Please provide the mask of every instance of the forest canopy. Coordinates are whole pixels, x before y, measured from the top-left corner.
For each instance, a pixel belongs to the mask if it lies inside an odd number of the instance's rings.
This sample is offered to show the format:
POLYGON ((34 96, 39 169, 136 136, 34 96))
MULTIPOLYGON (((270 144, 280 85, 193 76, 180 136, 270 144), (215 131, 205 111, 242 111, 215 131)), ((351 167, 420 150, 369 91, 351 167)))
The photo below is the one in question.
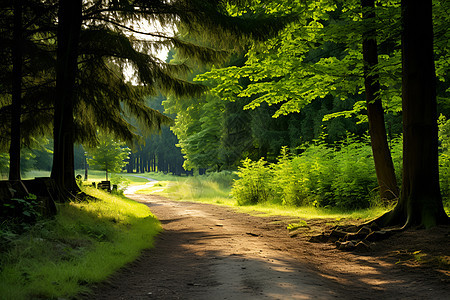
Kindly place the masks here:
MULTIPOLYGON (((3 169, 9 169, 9 179, 20 179, 21 161, 25 168, 28 148, 41 147, 39 157, 52 160, 51 176, 64 196, 72 197, 80 192, 74 178, 75 144, 93 147, 98 144, 97 131, 109 134, 113 139, 127 142, 132 151, 128 159, 128 172, 160 171, 180 174, 186 170, 209 171, 236 170, 243 176, 257 165, 256 174, 271 176, 284 184, 283 188, 266 184, 267 193, 262 199, 295 205, 337 206, 347 208, 366 207, 376 203, 391 205, 409 193, 414 193, 417 180, 434 180, 432 196, 423 191, 424 195, 438 200, 435 209, 442 216, 442 203, 448 203, 448 151, 446 141, 449 114, 449 3, 432 0, 419 6, 408 1, 340 0, 303 1, 211 1, 182 0, 176 1, 22 1, 3 1, 1 9, 1 79, 2 153, 0 160, 3 169), (430 158, 429 168, 416 172, 430 175, 416 179, 410 178, 420 156, 430 158), (416 33, 420 34, 429 47, 422 52, 418 50, 416 33), (166 61, 157 58, 160 49, 170 50, 166 61), (415 85, 414 72, 428 75, 415 85), (134 73, 133 83, 123 74, 131 68, 134 73), (421 133, 413 137, 408 123, 421 133), (418 144, 429 145, 430 152, 417 148, 418 144), (159 24, 155 28, 141 24, 159 24), (163 132, 158 138, 151 133, 163 132), (417 13, 423 7, 424 15, 417 13)), ((37 157, 36 149, 27 158, 37 157)), ((239 182, 234 194, 239 195, 239 182)))

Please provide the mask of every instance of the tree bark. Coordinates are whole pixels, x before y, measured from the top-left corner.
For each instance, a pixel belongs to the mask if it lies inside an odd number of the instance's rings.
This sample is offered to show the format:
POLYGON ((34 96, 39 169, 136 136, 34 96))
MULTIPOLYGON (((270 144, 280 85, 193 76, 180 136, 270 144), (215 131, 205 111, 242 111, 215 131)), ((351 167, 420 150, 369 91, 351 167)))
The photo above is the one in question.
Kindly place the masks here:
POLYGON ((9 180, 21 180, 20 169, 21 132, 21 121, 22 75, 23 51, 23 39, 22 16, 22 0, 17 1, 14 1, 13 42, 12 57, 13 61, 12 90, 11 130, 10 135, 11 133, 10 150, 9 148, 10 159, 9 180))
POLYGON ((154 152, 153 157, 153 162, 152 171, 155 172, 156 172, 156 155, 154 152))
POLYGON ((56 75, 56 92, 54 122, 54 150, 52 171, 51 176, 59 187, 64 191, 75 193, 79 191, 75 178, 74 169, 73 135, 74 125, 73 115, 74 99, 74 90, 77 68, 78 44, 81 28, 82 4, 82 0, 60 0, 59 3, 57 40, 58 40, 56 75))
POLYGON ((86 153, 85 151, 84 158, 85 173, 85 177, 84 180, 87 181, 88 179, 88 165, 87 160, 86 153))
POLYGON ((373 24, 375 20, 375 9, 374 0, 362 0, 361 3, 363 11, 363 20, 366 21, 366 29, 363 34, 363 40, 362 47, 363 51, 364 71, 366 101, 370 135, 375 168, 379 187, 380 200, 389 202, 399 197, 399 191, 395 174, 395 171, 388 143, 384 118, 384 112, 380 96, 380 89, 379 76, 374 70, 378 63, 377 45, 376 36, 376 30, 373 24))
POLYGON ((136 168, 136 173, 140 173, 140 156, 141 155, 137 154, 136 159, 136 164, 135 162, 136 168))
POLYGON ((433 44, 432 0, 417 1, 413 0, 402 0, 402 16, 403 20, 402 43, 402 96, 403 118, 403 178, 401 196, 398 206, 406 216, 406 222, 407 226, 421 225, 429 227, 442 223, 448 223, 448 218, 444 210, 440 191, 438 163, 438 137, 437 114, 436 85, 433 44))
POLYGON ((132 151, 129 156, 128 163, 126 167, 127 169, 127 173, 133 173, 134 165, 134 157, 132 151))
POLYGON ((379 224, 384 225, 404 224, 403 229, 414 226, 427 228, 441 224, 450 224, 449 219, 444 210, 439 184, 438 155, 438 135, 436 89, 436 81, 433 52, 432 1, 428 0, 421 1, 409 0, 402 0, 402 20, 403 24, 402 35, 402 97, 403 119, 403 177, 401 195, 398 203, 394 210, 379 218, 379 224))

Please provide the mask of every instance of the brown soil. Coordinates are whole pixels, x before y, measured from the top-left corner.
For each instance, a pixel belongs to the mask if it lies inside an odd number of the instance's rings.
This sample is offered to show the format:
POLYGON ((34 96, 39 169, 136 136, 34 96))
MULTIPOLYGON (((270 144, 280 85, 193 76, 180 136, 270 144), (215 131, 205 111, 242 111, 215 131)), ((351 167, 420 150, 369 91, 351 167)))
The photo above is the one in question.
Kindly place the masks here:
POLYGON ((114 275, 108 281, 94 288, 88 299, 380 299, 450 299, 450 273, 449 269, 450 249, 450 227, 440 227, 425 231, 405 231, 373 245, 367 253, 338 251, 333 244, 308 242, 309 237, 335 225, 334 220, 306 220, 307 226, 298 229, 298 234, 289 235, 286 225, 300 221, 284 217, 262 217, 239 213, 228 207, 186 202, 175 202, 159 196, 143 195, 129 195, 135 200, 147 204, 163 225, 164 230, 156 239, 155 248, 144 251, 139 259, 114 275))

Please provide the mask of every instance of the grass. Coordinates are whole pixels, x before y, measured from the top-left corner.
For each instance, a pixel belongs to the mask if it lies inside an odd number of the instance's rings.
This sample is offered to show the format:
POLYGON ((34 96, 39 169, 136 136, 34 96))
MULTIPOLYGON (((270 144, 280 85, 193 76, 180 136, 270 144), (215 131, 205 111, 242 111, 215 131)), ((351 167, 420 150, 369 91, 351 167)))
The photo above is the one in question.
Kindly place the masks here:
POLYGON ((81 203, 69 203, 59 206, 59 213, 54 219, 39 222, 23 235, 10 237, 9 247, 2 254, 0 260, 0 299, 71 298, 81 293, 89 291, 88 284, 104 280, 112 273, 125 264, 134 260, 143 249, 151 247, 153 242, 153 238, 161 229, 160 223, 151 213, 147 206, 122 197, 116 196, 91 188, 86 188, 87 192, 101 200, 81 203))
POLYGON ((50 171, 38 170, 33 170, 29 171, 24 173, 26 174, 22 174, 22 178, 25 179, 32 179, 36 177, 49 177, 51 172, 50 171))
POLYGON ((159 172, 145 172, 147 173, 133 174, 127 174, 131 176, 137 175, 145 177, 154 179, 160 181, 175 181, 181 179, 191 178, 191 177, 173 176, 175 175, 166 174, 159 172))
MULTIPOLYGON (((137 191, 137 193, 148 194, 155 193, 169 198, 173 200, 184 201, 192 201, 229 206, 233 207, 239 211, 255 215, 276 215, 287 216, 310 219, 315 218, 330 218, 338 220, 343 219, 369 219, 374 218, 384 213, 386 209, 382 207, 371 207, 373 208, 350 211, 334 208, 321 208, 309 206, 301 207, 284 206, 279 204, 269 203, 265 203, 253 205, 238 206, 236 200, 230 196, 231 184, 235 176, 229 172, 222 175, 216 173, 211 176, 177 177, 162 177, 163 181, 159 182, 160 186, 154 186, 137 191)), ((155 178, 154 174, 150 173, 146 175, 151 178, 155 178)))

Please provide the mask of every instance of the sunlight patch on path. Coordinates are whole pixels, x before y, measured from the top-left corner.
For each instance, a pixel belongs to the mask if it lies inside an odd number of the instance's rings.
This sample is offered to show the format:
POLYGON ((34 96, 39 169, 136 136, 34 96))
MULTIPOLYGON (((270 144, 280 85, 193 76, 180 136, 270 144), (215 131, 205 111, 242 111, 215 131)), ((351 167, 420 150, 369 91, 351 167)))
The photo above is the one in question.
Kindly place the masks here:
POLYGON ((127 187, 124 192, 124 195, 129 195, 134 194, 139 190, 149 188, 154 186, 154 185, 159 181, 154 179, 139 175, 128 174, 131 176, 142 178, 149 180, 150 181, 145 184, 141 185, 131 186, 127 187))

